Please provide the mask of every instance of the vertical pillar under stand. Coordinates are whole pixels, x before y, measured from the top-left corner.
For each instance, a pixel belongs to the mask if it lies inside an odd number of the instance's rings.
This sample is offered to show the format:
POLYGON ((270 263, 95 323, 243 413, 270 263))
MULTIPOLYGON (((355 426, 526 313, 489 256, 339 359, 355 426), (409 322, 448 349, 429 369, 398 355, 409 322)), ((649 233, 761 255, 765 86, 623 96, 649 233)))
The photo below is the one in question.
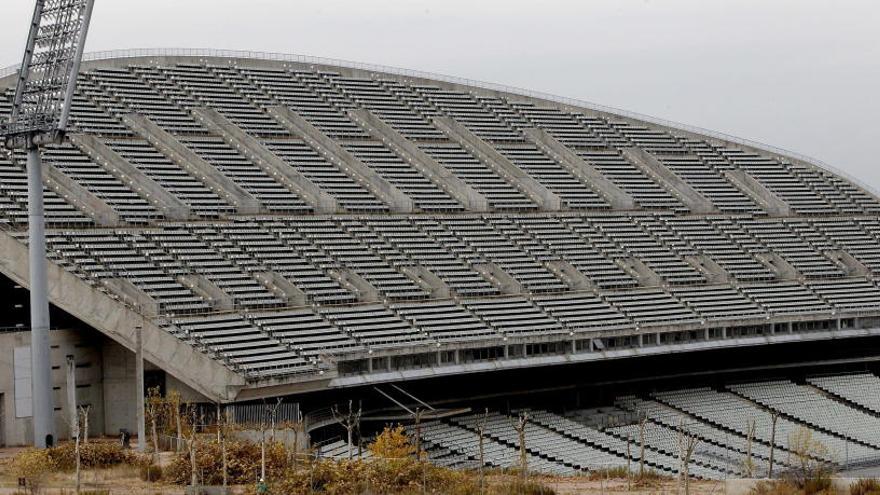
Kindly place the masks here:
POLYGON ((142 326, 135 327, 136 349, 136 365, 135 380, 137 429, 138 438, 137 449, 140 452, 146 452, 146 435, 145 412, 144 381, 143 344, 142 339, 142 326))
POLYGON ((51 380, 51 370, 49 332, 50 327, 48 293, 44 205, 42 177, 42 162, 39 148, 34 143, 29 143, 27 149, 29 240, 30 313, 31 323, 31 358, 33 422, 34 445, 37 449, 53 446, 56 440, 54 420, 53 390, 51 380))
POLYGON ((69 439, 74 439, 78 436, 79 422, 77 407, 76 390, 76 366, 74 356, 68 355, 66 359, 66 381, 67 403, 67 414, 69 419, 70 431, 69 439))

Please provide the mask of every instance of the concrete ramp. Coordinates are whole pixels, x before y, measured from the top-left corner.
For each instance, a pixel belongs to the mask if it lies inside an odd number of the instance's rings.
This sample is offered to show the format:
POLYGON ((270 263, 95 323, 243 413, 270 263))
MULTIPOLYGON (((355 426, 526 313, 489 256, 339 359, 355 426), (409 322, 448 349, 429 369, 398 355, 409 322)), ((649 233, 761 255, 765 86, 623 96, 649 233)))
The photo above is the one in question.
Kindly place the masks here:
POLYGON ((756 179, 741 169, 724 171, 725 177, 735 186, 748 196, 759 205, 772 217, 783 217, 792 216, 793 212, 792 207, 756 179))
POLYGON ((230 310, 234 308, 234 302, 230 296, 213 282, 204 276, 195 274, 182 275, 177 278, 179 282, 207 301, 215 310, 230 310))
POLYGON ((562 199, 513 163, 489 144, 452 118, 446 117, 436 117, 432 119, 436 127, 464 148, 473 151, 476 157, 484 163, 502 178, 522 192, 543 210, 548 211, 557 211, 562 209, 562 199))
POLYGON ((840 266, 841 266, 848 276, 867 276, 871 275, 871 270, 865 265, 854 257, 849 253, 843 250, 826 250, 823 254, 840 266))
POLYGON ((192 213, 190 207, 136 167, 130 163, 93 135, 75 134, 69 136, 72 143, 79 148, 109 173, 126 184, 137 184, 138 191, 143 198, 150 203, 167 218, 175 220, 185 220, 191 217, 192 213))
POLYGON ((130 114, 123 117, 123 122, 132 130, 154 146, 157 150, 179 166, 190 175, 198 179, 221 198, 234 205, 239 214, 256 214, 262 210, 262 206, 256 198, 232 180, 224 175, 214 166, 180 142, 172 135, 153 122, 145 116, 138 114, 130 114))
POLYGON ((155 317, 159 315, 161 310, 160 304, 151 296, 138 287, 129 280, 124 278, 117 278, 113 279, 107 279, 102 281, 103 285, 122 298, 123 301, 128 305, 136 308, 138 312, 147 317, 155 317))
POLYGON ((721 266, 708 256, 704 255, 689 255, 684 257, 684 260, 694 268, 705 276, 708 284, 713 285, 719 285, 728 283, 732 278, 727 271, 722 268, 721 266))
POLYGON ((280 178, 279 182, 289 190, 310 205, 317 214, 329 214, 338 212, 340 208, 335 198, 327 193, 309 179, 273 153, 261 143, 214 109, 204 108, 192 109, 194 118, 232 147, 239 150, 256 165, 261 168, 271 177, 280 178))
POLYGON ((615 260, 616 264, 635 279, 644 287, 659 287, 663 285, 663 278, 639 259, 633 257, 631 258, 622 258, 615 260))
MULTIPOLYGON (((175 337, 160 327, 150 318, 146 317, 99 288, 93 286, 49 260, 47 271, 50 302, 133 352, 136 346, 136 331, 141 333, 145 359, 159 367, 204 396, 222 402, 232 402, 246 384, 245 378, 175 337)), ((0 252, 5 253, 0 263, 0 271, 16 283, 29 289, 28 260, 27 246, 7 233, 0 230, 0 252)))
POLYGON ((42 162, 42 177, 45 184, 72 205, 92 218, 99 225, 105 227, 115 227, 121 225, 123 222, 120 216, 110 205, 83 186, 77 181, 69 177, 50 163, 42 162))
POLYGON ((475 264, 472 267, 485 278, 503 294, 521 294, 527 292, 521 283, 495 263, 491 262, 475 264))
POLYGON ((304 306, 308 304, 308 298, 306 293, 301 290, 286 278, 282 275, 272 271, 262 272, 253 273, 254 278, 279 298, 285 301, 288 306, 304 306))
POLYGON ((433 182, 445 192, 462 204, 467 210, 480 212, 489 211, 489 205, 487 199, 478 191, 448 169, 373 113, 366 109, 349 110, 349 116, 374 138, 384 142, 399 156, 433 182))
POLYGON ((329 275, 341 284, 345 288, 356 294, 359 302, 380 302, 383 298, 381 292, 368 281, 359 274, 349 269, 343 268, 329 271, 329 275))
POLYGON ((595 192, 606 200, 613 209, 622 210, 632 210, 637 208, 637 204, 630 194, 605 177, 598 169, 578 155, 543 129, 537 128, 523 129, 526 138, 580 180, 591 187, 595 192))
POLYGON ((545 263, 545 266, 566 284, 570 289, 579 291, 586 290, 592 290, 596 289, 596 285, 585 275, 570 263, 564 260, 553 260, 545 263))
POLYGON ((766 253, 759 253, 754 256, 760 261, 777 276, 780 280, 798 280, 801 276, 800 272, 786 260, 774 252, 768 252, 766 253))
POLYGON ((415 209, 413 200, 402 191, 392 184, 370 167, 346 150, 335 140, 328 136, 297 113, 285 107, 278 106, 269 108, 269 114, 295 135, 301 138, 316 151, 324 156, 332 163, 338 163, 345 167, 347 173, 363 185, 374 195, 388 205, 393 212, 400 213, 412 213, 415 209))
POLYGON ((401 268, 402 272, 429 293, 432 299, 443 299, 451 297, 454 291, 439 277, 423 265, 405 266, 401 268))
POLYGON ((708 214, 717 213, 718 210, 713 203, 651 154, 641 148, 631 147, 622 150, 625 157, 642 171, 680 199, 685 206, 695 214, 708 214))

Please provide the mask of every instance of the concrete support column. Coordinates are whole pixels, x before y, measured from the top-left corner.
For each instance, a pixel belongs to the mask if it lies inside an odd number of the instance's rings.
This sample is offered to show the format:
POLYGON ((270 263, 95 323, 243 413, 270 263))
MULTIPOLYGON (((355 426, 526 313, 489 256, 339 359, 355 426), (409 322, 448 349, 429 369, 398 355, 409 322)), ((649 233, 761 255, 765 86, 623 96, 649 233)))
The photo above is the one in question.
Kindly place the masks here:
POLYGON ((146 435, 145 412, 144 381, 144 367, 143 354, 142 327, 135 327, 136 346, 135 379, 136 406, 138 442, 137 447, 139 452, 146 452, 146 435))
POLYGON ((29 265, 30 297, 32 390, 34 444, 35 448, 44 448, 54 445, 56 438, 54 420, 53 389, 52 390, 49 333, 50 326, 49 311, 45 230, 43 183, 42 182, 42 162, 39 148, 31 143, 27 150, 28 200, 29 226, 29 265))
POLYGON ((76 370, 75 359, 73 355, 66 356, 66 381, 67 403, 67 414, 70 427, 70 438, 75 439, 78 434, 79 425, 77 407, 76 384, 76 370))

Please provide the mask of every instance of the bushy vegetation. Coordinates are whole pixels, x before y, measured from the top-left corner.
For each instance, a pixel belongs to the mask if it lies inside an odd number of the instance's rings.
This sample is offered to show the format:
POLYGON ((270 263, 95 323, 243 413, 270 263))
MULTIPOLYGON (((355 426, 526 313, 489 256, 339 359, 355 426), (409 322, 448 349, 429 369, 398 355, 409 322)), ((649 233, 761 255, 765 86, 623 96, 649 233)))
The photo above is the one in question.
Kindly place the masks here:
POLYGON ((10 471, 16 478, 24 478, 26 481, 26 487, 29 492, 33 494, 39 493, 39 492, 48 475, 56 470, 53 459, 49 455, 48 450, 28 450, 18 454, 13 460, 10 466, 10 471))
MULTIPOLYGON (((227 462, 227 484, 253 484, 259 479, 261 470, 261 446, 250 442, 229 440, 225 442, 227 462)), ((199 442, 196 449, 197 476, 203 485, 221 485, 223 478, 222 451, 221 444, 215 440, 210 442, 199 442)), ((192 472, 189 452, 181 452, 173 457, 169 465, 163 469, 164 480, 179 484, 190 483, 192 472)), ((266 470, 268 479, 278 479, 288 466, 288 452, 281 443, 268 442, 266 448, 266 470)))
MULTIPOLYGON (((131 465, 136 466, 146 462, 145 458, 128 449, 123 449, 119 442, 107 441, 93 441, 80 444, 80 450, 81 468, 86 469, 106 468, 121 465, 131 465)), ((76 448, 74 442, 64 442, 46 451, 55 469, 61 471, 70 472, 76 468, 76 448)))
POLYGON ((861 479, 850 486, 850 495, 880 495, 880 481, 873 479, 861 479))

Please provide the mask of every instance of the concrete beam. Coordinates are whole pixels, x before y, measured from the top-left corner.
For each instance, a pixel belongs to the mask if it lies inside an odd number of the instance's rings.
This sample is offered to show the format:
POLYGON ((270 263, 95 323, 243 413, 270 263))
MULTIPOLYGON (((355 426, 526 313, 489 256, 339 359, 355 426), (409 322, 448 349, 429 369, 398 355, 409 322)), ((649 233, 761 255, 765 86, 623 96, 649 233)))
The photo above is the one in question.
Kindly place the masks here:
POLYGON ((589 186, 599 195, 605 199, 613 209, 624 210, 632 210, 637 208, 637 204, 630 194, 606 177, 591 163, 576 154, 563 143, 559 141, 545 130, 540 128, 530 128, 522 130, 526 138, 580 180, 589 186))
POLYGON ((262 272, 254 273, 254 278, 258 281, 265 287, 287 303, 288 306, 306 306, 308 303, 308 298, 306 294, 283 276, 273 271, 262 272))
POLYGON ((776 253, 772 252, 765 253, 758 253, 754 256, 776 275, 780 280, 798 280, 801 276, 800 272, 787 261, 776 253))
POLYGON ((615 260, 616 264, 638 281, 641 286, 646 287, 659 287, 663 285, 663 278, 638 258, 630 257, 632 258, 620 258, 615 260))
POLYGON ((770 217, 785 217, 793 215, 792 207, 782 199, 756 179, 741 169, 723 171, 723 173, 726 179, 748 196, 765 210, 770 217))
POLYGON ((112 175, 124 183, 150 203, 167 218, 175 220, 185 220, 191 217, 191 208, 136 167, 127 161, 93 135, 81 134, 73 134, 68 136, 72 143, 79 148, 112 175))
POLYGON ((344 287, 355 293, 361 302, 380 302, 383 298, 381 292, 359 274, 349 269, 342 268, 329 271, 329 275, 340 283, 344 287))
POLYGON ((387 204, 394 213, 412 213, 415 209, 413 200, 403 192, 380 175, 373 169, 361 161, 328 136, 297 113, 285 107, 275 106, 268 109, 269 114, 292 133, 303 140, 316 151, 322 154, 332 163, 339 166, 343 171, 359 182, 374 195, 387 204))
POLYGON ((527 292, 521 283, 495 263, 490 262, 486 263, 474 264, 473 268, 504 294, 521 294, 527 292))
POLYGON ((234 304, 232 298, 224 291, 213 282, 202 275, 193 274, 187 275, 180 275, 177 279, 181 284, 189 288, 195 293, 210 303, 213 308, 217 310, 230 310, 234 308, 234 304))
POLYGON ((711 258, 705 255, 686 255, 683 259, 706 277, 708 283, 714 285, 725 284, 729 282, 732 278, 729 273, 725 270, 711 258))
POLYGON ((157 317, 160 313, 160 304, 152 297, 127 279, 121 278, 106 279, 101 282, 115 294, 120 296, 125 303, 136 308, 138 312, 148 317, 157 317))
POLYGON ((848 276, 867 276, 871 275, 871 270, 865 265, 854 257, 849 253, 843 250, 826 250, 823 254, 830 259, 834 261, 845 270, 848 276))
POLYGON ((239 150, 256 165, 263 169, 271 177, 276 178, 288 189, 301 198, 319 214, 329 214, 338 212, 340 208, 335 198, 323 190, 289 164, 272 152, 256 139, 213 108, 196 108, 191 111, 194 118, 215 134, 221 137, 232 147, 239 150))
POLYGON ((545 266, 566 284, 570 289, 578 291, 583 290, 592 290, 596 289, 596 285, 585 275, 570 263, 564 260, 554 260, 545 262, 545 266))
POLYGON ((629 147, 622 150, 623 154, 628 160, 639 168, 647 175, 655 180, 663 187, 675 195, 695 214, 709 214, 719 212, 714 204, 650 153, 641 148, 629 147))
POLYGON ((138 114, 128 114, 123 117, 123 122, 133 131, 142 137, 158 150, 188 173, 199 180, 219 196, 236 207, 236 211, 240 214, 257 214, 263 209, 260 201, 231 179, 222 174, 215 166, 209 163, 179 141, 172 135, 153 122, 146 116, 138 114))
MULTIPOLYGON (((92 286, 53 262, 48 261, 49 301, 133 352, 135 347, 137 327, 141 328, 145 358, 205 396, 223 402, 232 401, 246 384, 244 378, 188 345, 161 328, 152 320, 126 306, 109 294, 92 286)), ((0 251, 4 254, 0 262, 0 271, 19 285, 29 287, 27 246, 14 238, 8 233, 0 231, 0 251)))
POLYGON ((530 176, 493 147, 468 129, 450 117, 434 117, 432 120, 436 127, 464 148, 473 151, 476 157, 484 163, 506 181, 522 192, 543 210, 548 211, 557 211, 562 209, 563 202, 560 197, 530 176))
POLYGON ((94 219, 98 225, 106 227, 113 227, 121 225, 123 221, 120 216, 110 205, 73 179, 69 177, 50 163, 43 161, 42 177, 45 184, 60 196, 75 207, 94 219))
POLYGON ((358 109, 348 111, 349 116, 374 138, 386 144, 402 158, 469 210, 483 212, 490 210, 490 206, 485 196, 455 174, 393 128, 367 109, 358 109))
POLYGON ((424 266, 418 265, 400 267, 402 272, 428 292, 429 292, 432 299, 443 299, 451 297, 454 291, 439 277, 424 266))

